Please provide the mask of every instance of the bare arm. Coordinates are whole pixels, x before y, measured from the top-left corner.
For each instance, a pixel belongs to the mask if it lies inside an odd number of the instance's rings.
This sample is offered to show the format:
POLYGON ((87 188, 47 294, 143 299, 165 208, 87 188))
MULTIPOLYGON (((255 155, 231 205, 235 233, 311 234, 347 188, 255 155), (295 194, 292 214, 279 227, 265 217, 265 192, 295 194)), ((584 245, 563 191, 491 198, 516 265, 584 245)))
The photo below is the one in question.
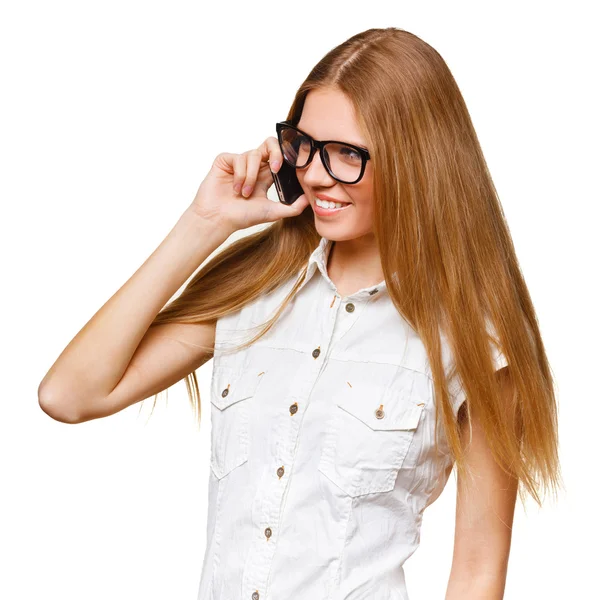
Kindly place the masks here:
POLYGON ((269 162, 273 162, 273 172, 278 172, 283 159, 277 138, 270 136, 257 148, 241 154, 222 153, 217 156, 208 175, 201 184, 194 200, 159 246, 135 273, 100 309, 65 348, 39 385, 38 394, 40 407, 54 419, 68 423, 76 423, 109 415, 163 390, 192 372, 212 356, 214 349, 215 322, 196 325, 166 324, 149 329, 156 316, 174 294, 196 270, 233 232, 259 224, 297 215, 309 205, 308 200, 304 194, 292 205, 271 201, 266 194, 273 181, 269 162), (240 189, 250 186, 251 192, 242 198, 236 190, 239 183, 240 189))
POLYGON ((186 325, 168 324, 148 330, 156 315, 206 258, 228 238, 232 230, 188 209, 153 253, 122 287, 102 306, 66 347, 40 383, 38 394, 40 407, 54 419, 69 423, 75 423, 111 414, 164 389, 181 379, 211 357, 212 353, 201 350, 197 345, 214 345, 214 325, 186 325), (192 343, 178 343, 175 337, 192 343))
MULTIPOLYGON (((472 417, 472 438, 466 454, 467 467, 472 472, 472 481, 459 476, 457 487, 456 521, 453 562, 445 600, 455 600, 467 598, 474 600, 503 600, 512 534, 512 526, 517 493, 518 480, 506 474, 494 460, 477 419, 472 417)), ((514 386, 510 377, 509 367, 496 372, 502 383, 502 392, 508 400, 514 392, 514 386)), ((468 420, 461 425, 463 439, 468 442, 468 420)))

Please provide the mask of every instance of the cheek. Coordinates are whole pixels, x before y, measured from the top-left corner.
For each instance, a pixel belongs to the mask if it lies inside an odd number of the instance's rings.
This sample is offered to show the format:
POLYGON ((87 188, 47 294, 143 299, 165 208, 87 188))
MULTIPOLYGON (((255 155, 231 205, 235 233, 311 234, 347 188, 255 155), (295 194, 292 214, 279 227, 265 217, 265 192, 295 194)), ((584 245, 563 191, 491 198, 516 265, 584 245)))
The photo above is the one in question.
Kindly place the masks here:
POLYGON ((354 223, 356 228, 362 233, 372 232, 373 222, 374 202, 373 198, 372 187, 369 182, 365 182, 364 186, 362 181, 355 186, 348 186, 353 188, 350 198, 354 203, 354 223))
POLYGON ((370 215, 373 211, 373 200, 372 187, 369 182, 365 182, 364 186, 362 180, 357 186, 349 186, 349 188, 353 188, 349 194, 350 198, 355 204, 355 209, 363 215, 370 215))

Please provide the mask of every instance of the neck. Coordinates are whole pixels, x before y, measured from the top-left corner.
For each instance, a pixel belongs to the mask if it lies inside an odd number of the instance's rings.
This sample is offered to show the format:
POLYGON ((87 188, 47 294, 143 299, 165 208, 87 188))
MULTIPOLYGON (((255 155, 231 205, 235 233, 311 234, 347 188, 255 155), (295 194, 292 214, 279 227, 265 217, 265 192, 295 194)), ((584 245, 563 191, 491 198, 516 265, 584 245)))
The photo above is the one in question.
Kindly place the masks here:
POLYGON ((384 279, 378 248, 373 234, 368 234, 355 239, 338 241, 333 241, 328 257, 327 270, 329 276, 338 289, 339 293, 344 296, 349 295, 360 289, 378 284, 384 279))

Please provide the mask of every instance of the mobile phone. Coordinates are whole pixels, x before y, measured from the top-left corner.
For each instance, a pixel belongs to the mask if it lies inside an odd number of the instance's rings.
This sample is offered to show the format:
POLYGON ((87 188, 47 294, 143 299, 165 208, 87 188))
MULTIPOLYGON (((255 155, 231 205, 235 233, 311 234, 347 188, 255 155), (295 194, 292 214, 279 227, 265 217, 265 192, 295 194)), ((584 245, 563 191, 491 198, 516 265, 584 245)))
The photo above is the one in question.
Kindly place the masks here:
POLYGON ((304 192, 296 175, 296 169, 283 160, 282 164, 277 173, 271 172, 280 202, 287 205, 293 204, 304 192))

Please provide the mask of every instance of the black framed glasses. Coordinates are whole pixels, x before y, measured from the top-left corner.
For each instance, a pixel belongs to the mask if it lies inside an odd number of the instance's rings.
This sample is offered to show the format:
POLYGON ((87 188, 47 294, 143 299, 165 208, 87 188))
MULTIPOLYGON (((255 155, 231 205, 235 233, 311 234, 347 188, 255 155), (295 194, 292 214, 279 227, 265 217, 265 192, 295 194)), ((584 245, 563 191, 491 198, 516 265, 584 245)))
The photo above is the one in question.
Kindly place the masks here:
POLYGON ((297 169, 301 169, 307 166, 312 160, 315 154, 319 149, 322 162, 329 175, 337 181, 347 184, 354 184, 359 182, 364 174, 367 162, 370 158, 370 154, 365 148, 344 142, 329 140, 317 141, 288 121, 276 122, 276 131, 281 151, 285 161, 291 166, 297 169))

